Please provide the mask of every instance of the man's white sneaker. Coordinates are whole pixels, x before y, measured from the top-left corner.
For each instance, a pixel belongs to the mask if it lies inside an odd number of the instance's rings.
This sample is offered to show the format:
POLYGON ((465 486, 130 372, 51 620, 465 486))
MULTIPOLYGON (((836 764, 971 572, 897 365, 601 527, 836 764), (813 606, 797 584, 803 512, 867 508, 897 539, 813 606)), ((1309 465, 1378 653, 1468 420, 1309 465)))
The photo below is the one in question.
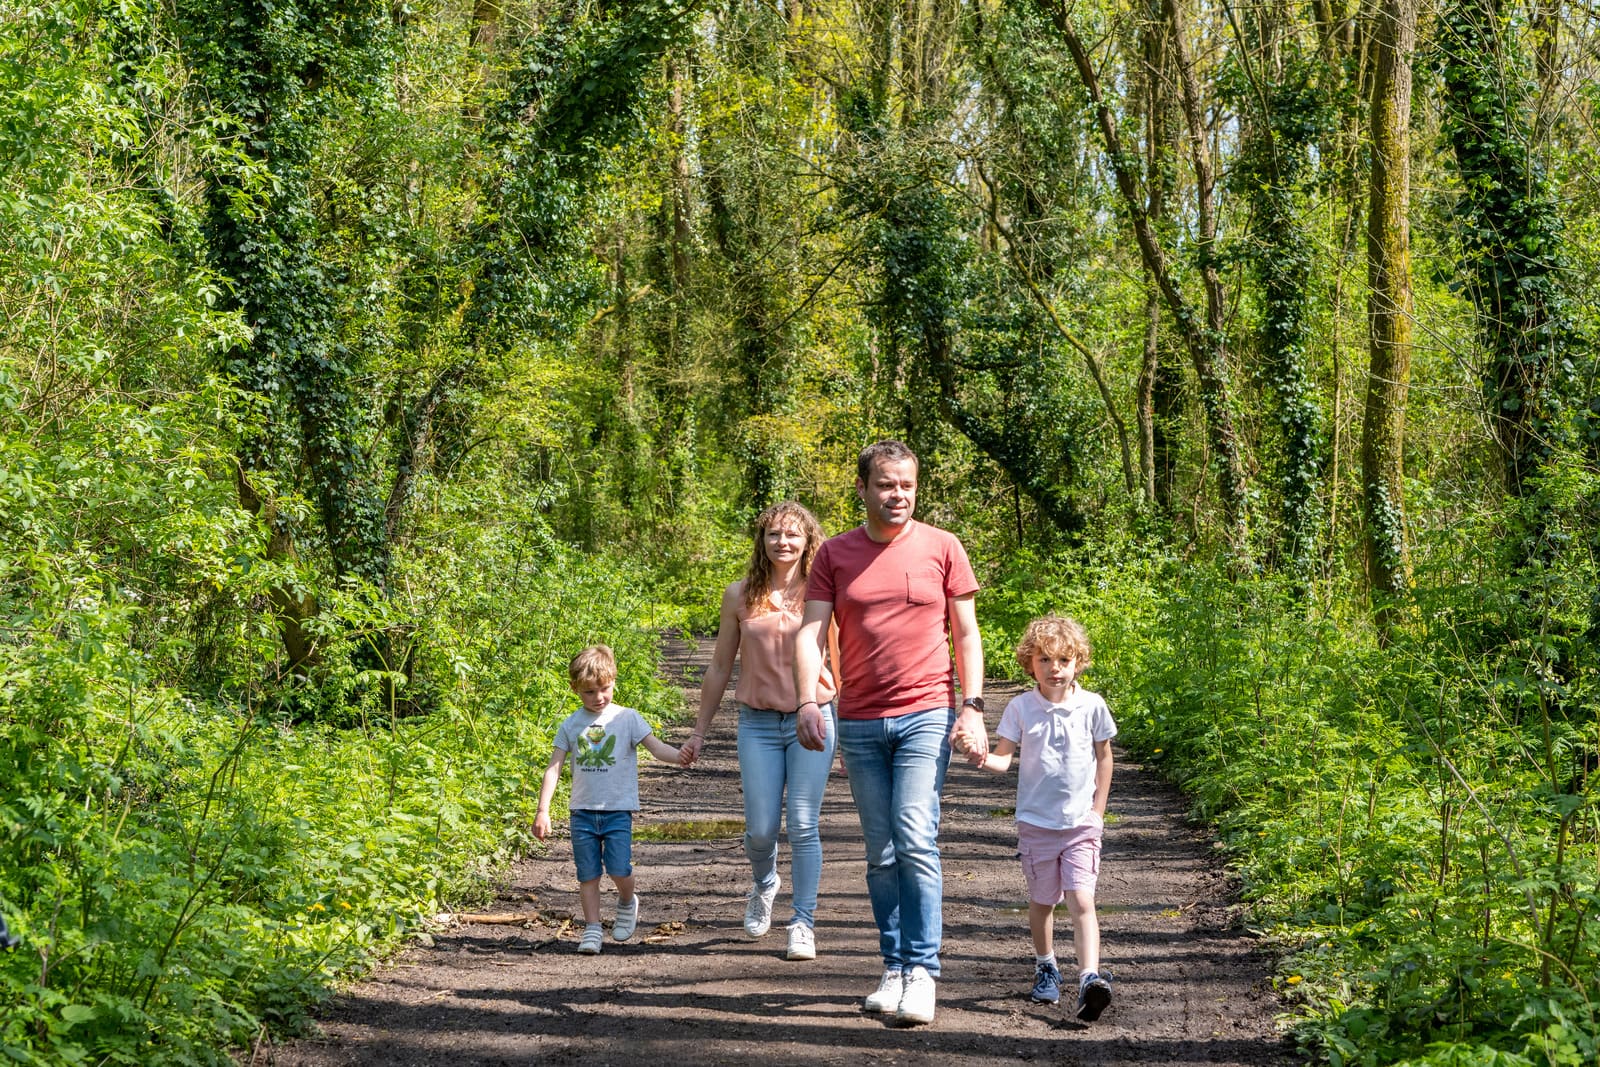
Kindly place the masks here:
POLYGON ((935 1015, 936 988, 934 978, 922 966, 916 966, 905 972, 903 991, 896 1014, 897 1021, 904 1024, 923 1024, 932 1022, 935 1015))
POLYGON ((816 956, 813 929, 800 922, 794 922, 788 928, 788 941, 786 955, 787 960, 814 960, 816 956))
POLYGON ((634 934, 637 924, 639 912, 639 896, 636 891, 630 903, 626 905, 619 902, 612 929, 612 938, 619 942, 628 940, 634 934))
POLYGON ((771 888, 763 889, 753 885, 749 894, 744 924, 747 936, 753 939, 761 938, 769 931, 771 924, 773 905, 781 884, 780 879, 775 875, 771 888))
POLYGON ((591 955, 600 953, 603 945, 604 934, 601 925, 597 923, 586 927, 577 949, 578 953, 591 955))
POLYGON ((903 977, 900 969, 891 967, 884 970, 878 989, 866 998, 863 1006, 865 1011, 875 1013, 894 1013, 899 1007, 903 991, 903 977))

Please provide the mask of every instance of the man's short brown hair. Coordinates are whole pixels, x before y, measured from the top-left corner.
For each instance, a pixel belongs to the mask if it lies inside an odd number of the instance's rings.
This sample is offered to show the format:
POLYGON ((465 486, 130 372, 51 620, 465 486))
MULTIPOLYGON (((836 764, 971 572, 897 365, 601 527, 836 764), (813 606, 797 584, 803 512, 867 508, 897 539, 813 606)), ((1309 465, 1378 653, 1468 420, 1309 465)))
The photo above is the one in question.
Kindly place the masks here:
POLYGON ((878 463, 894 463, 910 460, 920 468, 920 462, 914 452, 907 445, 897 440, 889 439, 879 441, 862 450, 858 458, 858 480, 865 485, 869 482, 873 466, 878 463))
POLYGON ((1039 654, 1055 657, 1069 656, 1074 659, 1079 674, 1092 664, 1092 650, 1084 627, 1074 619, 1052 614, 1031 620, 1016 650, 1016 660, 1032 678, 1032 660, 1039 654))
POLYGON ((569 680, 574 687, 602 687, 615 682, 617 673, 615 658, 611 649, 602 643, 585 649, 569 661, 569 680))

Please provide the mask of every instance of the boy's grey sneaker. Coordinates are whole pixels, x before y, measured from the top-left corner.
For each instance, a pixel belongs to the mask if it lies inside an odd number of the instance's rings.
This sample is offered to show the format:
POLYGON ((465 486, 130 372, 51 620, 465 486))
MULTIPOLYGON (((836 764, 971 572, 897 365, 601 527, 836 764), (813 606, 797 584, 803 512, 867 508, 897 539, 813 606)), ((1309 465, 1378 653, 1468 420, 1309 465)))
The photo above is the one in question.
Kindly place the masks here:
POLYGON ((637 924, 639 912, 639 895, 637 891, 633 896, 630 904, 625 905, 619 902, 612 930, 613 939, 620 942, 628 940, 634 934, 637 924))
POLYGON ((604 932, 600 924, 596 923, 585 928, 577 949, 578 953, 592 955, 600 953, 603 945, 604 932))
POLYGON ((935 980, 923 966, 915 966, 904 973, 903 992, 896 1014, 897 1022, 904 1024, 924 1024, 933 1022, 935 1014, 936 988, 935 980))
POLYGON ((1053 1004, 1058 1003, 1060 997, 1061 975, 1055 964, 1046 962, 1037 964, 1034 984, 1030 996, 1032 1002, 1053 1004))
POLYGON ((865 1011, 875 1013, 887 1013, 894 1012, 898 1009, 903 993, 903 972, 897 967, 888 967, 883 972, 878 989, 866 998, 863 1007, 865 1011))
POLYGON ((753 939, 761 938, 769 931, 771 924, 773 905, 782 881, 775 875, 771 888, 763 889, 753 885, 749 894, 744 924, 747 936, 753 939))
POLYGON ((815 960, 816 954, 813 929, 800 921, 789 924, 786 956, 787 960, 815 960))
POLYGON ((1080 1021, 1091 1022, 1097 1020, 1111 1001, 1112 993, 1110 979, 1092 971, 1082 976, 1079 991, 1077 1017, 1080 1021))

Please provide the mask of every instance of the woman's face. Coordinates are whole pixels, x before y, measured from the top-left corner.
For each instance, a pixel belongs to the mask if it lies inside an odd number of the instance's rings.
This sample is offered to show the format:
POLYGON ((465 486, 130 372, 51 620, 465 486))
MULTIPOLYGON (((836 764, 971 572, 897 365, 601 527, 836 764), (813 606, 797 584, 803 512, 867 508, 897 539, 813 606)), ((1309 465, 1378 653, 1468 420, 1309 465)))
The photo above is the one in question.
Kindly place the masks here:
POLYGON ((800 560, 806 544, 806 538, 798 523, 791 519, 781 519, 763 532, 763 545, 768 558, 774 564, 786 566, 800 560))

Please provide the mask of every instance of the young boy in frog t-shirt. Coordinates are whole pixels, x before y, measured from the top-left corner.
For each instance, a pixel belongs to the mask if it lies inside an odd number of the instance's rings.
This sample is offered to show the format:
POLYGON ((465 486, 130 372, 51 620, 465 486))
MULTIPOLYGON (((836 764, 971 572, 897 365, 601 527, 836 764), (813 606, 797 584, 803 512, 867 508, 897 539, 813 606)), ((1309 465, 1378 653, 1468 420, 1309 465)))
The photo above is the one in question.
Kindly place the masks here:
POLYGON ((540 793, 534 828, 535 836, 543 842, 551 832, 549 809, 565 762, 571 753, 570 830, 585 926, 577 952, 598 955, 603 944, 600 904, 601 873, 610 874, 618 891, 618 905, 612 929, 613 940, 626 941, 633 935, 638 921, 639 899, 635 891, 631 857, 632 813, 638 809, 637 747, 643 745, 656 759, 678 765, 680 750, 657 739, 640 712, 611 702, 617 671, 611 648, 598 644, 582 651, 569 663, 569 684, 583 704, 559 725, 540 793))
POLYGON ((1110 742, 1118 730, 1102 697, 1079 687, 1076 676, 1091 663, 1091 652, 1085 631, 1077 621, 1052 615, 1031 621, 1017 649, 1017 660, 1037 684, 1008 703, 997 730, 1000 739, 979 767, 1003 774, 1020 750, 1017 802, 1018 848, 1029 893, 1029 921, 1037 963, 1031 1000, 1055 1004, 1060 998, 1061 977, 1053 950, 1054 907, 1064 900, 1072 921, 1079 968, 1077 1018, 1094 1022, 1111 1002, 1111 982, 1099 973, 1099 930, 1094 902, 1106 806, 1113 769, 1110 742))

